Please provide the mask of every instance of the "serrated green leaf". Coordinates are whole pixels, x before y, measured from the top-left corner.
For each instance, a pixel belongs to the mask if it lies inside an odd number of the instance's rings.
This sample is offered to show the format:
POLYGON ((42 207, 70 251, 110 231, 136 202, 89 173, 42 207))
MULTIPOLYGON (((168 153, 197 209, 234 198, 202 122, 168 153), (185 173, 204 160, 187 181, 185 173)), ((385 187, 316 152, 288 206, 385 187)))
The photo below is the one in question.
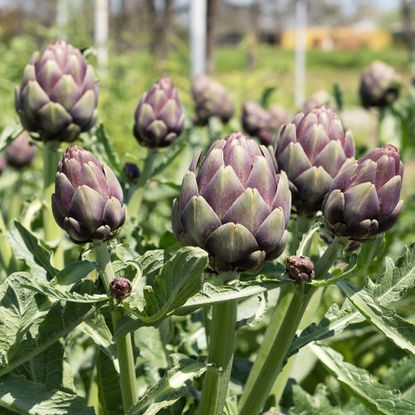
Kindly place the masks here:
POLYGON ((98 142, 102 147, 106 158, 110 167, 114 170, 119 174, 122 174, 122 169, 118 155, 119 154, 114 150, 113 145, 111 138, 107 134, 105 130, 104 126, 101 122, 96 130, 96 134, 98 142))
POLYGON ((202 363, 191 359, 181 359, 178 365, 169 370, 158 383, 148 390, 146 394, 141 398, 137 404, 128 411, 128 415, 155 415, 162 409, 171 406, 187 392, 187 389, 194 379, 201 376, 206 370, 206 366, 202 363))
POLYGON ((413 394, 415 390, 415 356, 406 356, 397 362, 393 364, 382 378, 382 383, 383 383, 394 389, 399 389, 402 394, 402 396, 409 400, 413 400, 413 394))
POLYGON ((0 378, 0 406, 9 409, 18 414, 27 415, 94 415, 95 411, 91 408, 87 406, 85 399, 73 394, 66 393, 56 389, 52 389, 48 388, 44 385, 26 380, 23 376, 17 376, 11 374, 0 378))
POLYGON ((343 356, 329 347, 314 344, 310 346, 320 361, 332 375, 336 378, 349 394, 357 399, 369 409, 371 414, 378 415, 411 415, 415 413, 415 403, 402 398, 399 392, 390 389, 386 386, 379 383, 365 370, 343 361, 343 356))
POLYGON ((360 290, 348 281, 342 281, 337 284, 352 303, 368 321, 369 321, 379 330, 383 333, 399 347, 415 354, 415 326, 411 323, 400 317, 394 310, 384 307, 365 290, 360 290))
POLYGON ((88 276, 89 272, 90 273, 97 268, 96 264, 90 261, 85 260, 81 261, 73 262, 65 266, 65 268, 56 274, 56 280, 59 285, 72 285, 80 281, 84 278, 88 276))
POLYGON ((57 274, 57 270, 51 265, 51 252, 42 245, 37 237, 25 228, 17 221, 15 221, 10 230, 10 244, 17 259, 22 259, 30 269, 32 273, 32 275, 46 281, 47 277, 51 277, 57 274))
POLYGON ((67 334, 96 309, 90 304, 68 303, 64 305, 60 302, 51 303, 46 296, 37 294, 21 285, 22 275, 25 280, 30 276, 25 273, 14 273, 9 276, 7 281, 0 286, 0 377, 31 359, 46 349, 59 339, 67 334))

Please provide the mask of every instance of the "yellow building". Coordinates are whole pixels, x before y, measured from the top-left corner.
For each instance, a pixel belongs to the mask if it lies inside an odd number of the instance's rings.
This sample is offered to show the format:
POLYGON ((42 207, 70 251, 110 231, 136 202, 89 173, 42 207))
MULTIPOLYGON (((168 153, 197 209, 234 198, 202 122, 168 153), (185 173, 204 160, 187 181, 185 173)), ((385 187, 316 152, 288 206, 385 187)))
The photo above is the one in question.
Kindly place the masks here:
MULTIPOLYGON (((306 43, 307 49, 333 50, 356 49, 364 47, 374 50, 380 50, 392 44, 392 38, 389 32, 379 29, 368 29, 352 27, 309 27, 306 32, 306 43)), ((281 39, 280 43, 282 48, 287 49, 294 49, 295 45, 295 30, 287 30, 281 33, 281 39)))

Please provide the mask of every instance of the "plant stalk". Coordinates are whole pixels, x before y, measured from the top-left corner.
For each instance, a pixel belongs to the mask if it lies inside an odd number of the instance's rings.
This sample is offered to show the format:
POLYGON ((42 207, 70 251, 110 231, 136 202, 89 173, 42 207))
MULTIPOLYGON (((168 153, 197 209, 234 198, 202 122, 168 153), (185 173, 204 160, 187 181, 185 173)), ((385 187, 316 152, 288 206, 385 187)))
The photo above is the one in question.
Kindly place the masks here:
POLYGON ((295 255, 303 236, 308 230, 314 221, 314 217, 309 217, 302 215, 298 215, 294 225, 294 230, 293 228, 292 237, 289 246, 289 255, 295 255))
POLYGON ((237 308, 237 301, 226 301, 212 306, 212 320, 210 325, 208 355, 208 368, 205 375, 201 399, 198 411, 198 415, 222 415, 225 404, 232 367, 236 336, 237 308))
POLYGON ((6 227, 1 210, 0 213, 0 260, 2 265, 8 274, 9 274, 15 270, 16 265, 11 248, 9 243, 7 227, 6 227))
POLYGON ((145 188, 148 181, 151 177, 154 169, 154 163, 156 159, 157 155, 157 149, 149 148, 142 172, 138 180, 137 184, 134 188, 128 202, 128 214, 129 218, 139 220, 141 215, 141 208, 142 202, 144 195, 145 188))
MULTIPOLYGON (((131 334, 129 333, 124 336, 118 336, 115 341, 120 370, 120 385, 122 394, 124 413, 137 402, 137 394, 135 364, 132 345, 131 334)), ((95 245, 96 259, 100 275, 104 284, 107 293, 110 294, 110 283, 115 277, 111 261, 107 243, 105 242, 97 242, 95 245)), ((114 330, 118 321, 122 316, 122 310, 118 307, 114 306, 111 312, 114 330)))

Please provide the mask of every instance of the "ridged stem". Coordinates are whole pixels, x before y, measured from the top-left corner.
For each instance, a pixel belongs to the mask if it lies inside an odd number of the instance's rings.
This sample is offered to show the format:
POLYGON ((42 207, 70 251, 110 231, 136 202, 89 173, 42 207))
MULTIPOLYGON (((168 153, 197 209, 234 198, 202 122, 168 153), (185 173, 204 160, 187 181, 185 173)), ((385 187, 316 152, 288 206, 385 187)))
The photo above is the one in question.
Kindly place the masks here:
MULTIPOLYGON (((129 333, 124 336, 118 336, 115 341, 120 370, 120 382, 124 411, 125 412, 137 402, 137 390, 136 383, 135 364, 132 345, 131 334, 129 333)), ((105 242, 98 242, 94 244, 96 256, 96 260, 101 278, 108 294, 110 294, 110 283, 115 277, 111 261, 107 243, 105 242)), ((111 313, 114 329, 119 319, 122 317, 122 312, 119 307, 114 306, 111 313)))
POLYGON ((128 215, 130 219, 139 219, 141 215, 141 206, 144 195, 145 188, 147 183, 153 172, 154 167, 154 163, 156 159, 157 153, 157 149, 148 148, 147 156, 145 160, 143 169, 136 185, 128 202, 128 215))
POLYGON ((200 405, 199 403, 198 415, 222 415, 226 399, 232 368, 236 337, 237 307, 237 301, 227 301, 212 305, 212 319, 209 332, 208 361, 208 368, 205 374, 200 405))
POLYGON ((11 248, 9 242, 7 228, 3 218, 2 212, 0 210, 0 260, 2 265, 6 271, 7 274, 9 274, 15 270, 16 265, 11 248))

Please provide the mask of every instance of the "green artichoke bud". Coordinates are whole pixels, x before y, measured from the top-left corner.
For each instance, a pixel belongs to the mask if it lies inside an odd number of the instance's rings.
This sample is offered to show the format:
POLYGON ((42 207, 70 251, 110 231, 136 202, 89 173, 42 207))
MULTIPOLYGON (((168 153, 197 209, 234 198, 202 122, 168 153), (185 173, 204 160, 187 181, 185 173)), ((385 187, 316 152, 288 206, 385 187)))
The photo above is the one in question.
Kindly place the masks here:
POLYGON ((176 89, 172 81, 166 77, 161 77, 152 87, 148 92, 143 95, 139 103, 135 112, 135 121, 133 131, 136 138, 141 145, 152 148, 157 148, 169 146, 182 133, 184 126, 184 116, 181 103, 176 89))
POLYGON ((226 138, 214 142, 204 158, 197 154, 183 180, 180 197, 174 201, 172 217, 173 230, 177 238, 185 245, 193 245, 201 247, 209 253, 211 268, 217 272, 234 271, 249 271, 259 268, 264 261, 274 259, 282 253, 287 239, 286 229, 290 215, 291 197, 288 180, 285 173, 277 174, 272 155, 266 147, 260 146, 252 139, 248 139, 237 131, 226 138))
POLYGON ((38 133, 40 140, 49 141, 63 141, 70 142, 76 139, 81 132, 89 130, 96 123, 98 90, 93 68, 88 64, 79 50, 63 41, 58 41, 46 49, 41 56, 38 52, 34 53, 29 63, 24 70, 21 86, 16 88, 15 102, 17 111, 24 128, 32 133, 38 133))
POLYGON ((331 190, 326 197, 322 209, 328 229, 337 236, 344 236, 356 241, 364 241, 372 238, 376 235, 390 229, 395 223, 402 208, 403 202, 400 198, 400 194, 404 167, 401 161, 397 148, 389 144, 370 152, 358 161, 352 160, 345 162, 332 183, 331 190))
POLYGON ((374 107, 379 108, 383 108, 390 105, 399 97, 401 84, 401 79, 394 69, 394 68, 380 61, 375 61, 363 70, 361 77, 359 91, 362 105, 366 108, 374 107))
POLYGON ((194 99, 196 116, 195 122, 200 125, 206 125, 211 117, 218 117, 223 123, 227 123, 232 118, 234 111, 234 105, 229 94, 222 85, 204 75, 197 76, 192 83, 192 94, 194 99))
POLYGON ((131 282, 128 279, 120 277, 118 277, 111 281, 110 286, 110 290, 112 297, 119 301, 121 301, 128 297, 131 294, 132 288, 131 282))
POLYGON ((30 135, 25 131, 12 141, 12 143, 8 145, 5 152, 5 156, 7 164, 17 169, 20 169, 30 165, 36 154, 36 147, 30 144, 30 135))
POLYGON ((123 194, 120 184, 111 169, 101 163, 89 152, 77 146, 72 146, 65 150, 63 158, 58 165, 55 181, 55 192, 52 196, 52 207, 54 216, 59 226, 65 230, 73 242, 80 244, 95 241, 104 241, 113 238, 125 220, 125 210, 123 204, 123 194))
POLYGON ((312 94, 303 104, 302 112, 306 113, 311 111, 315 108, 320 106, 324 106, 333 110, 334 111, 338 111, 333 98, 326 90, 319 90, 312 94))
POLYGON ((290 124, 284 125, 274 143, 275 153, 279 169, 285 171, 289 179, 293 196, 293 202, 299 214, 310 215, 321 209, 321 205, 326 194, 330 190, 334 177, 348 158, 354 157, 354 142, 350 131, 345 132, 340 119, 336 113, 324 107, 317 107, 307 114, 299 113, 290 124))
POLYGON ((300 283, 309 282, 314 278, 314 265, 310 258, 306 256, 289 256, 286 261, 286 270, 289 276, 296 281, 300 283))
POLYGON ((128 180, 133 182, 137 180, 138 180, 139 176, 140 178, 141 172, 138 166, 134 163, 127 163, 129 162, 125 163, 123 167, 123 171, 128 180))

